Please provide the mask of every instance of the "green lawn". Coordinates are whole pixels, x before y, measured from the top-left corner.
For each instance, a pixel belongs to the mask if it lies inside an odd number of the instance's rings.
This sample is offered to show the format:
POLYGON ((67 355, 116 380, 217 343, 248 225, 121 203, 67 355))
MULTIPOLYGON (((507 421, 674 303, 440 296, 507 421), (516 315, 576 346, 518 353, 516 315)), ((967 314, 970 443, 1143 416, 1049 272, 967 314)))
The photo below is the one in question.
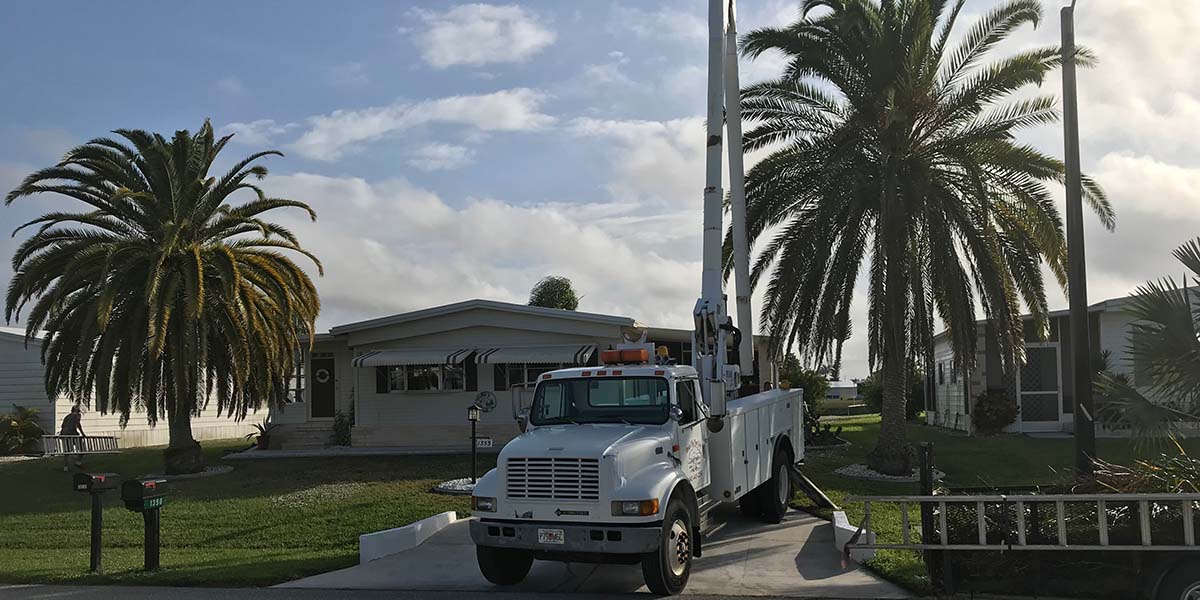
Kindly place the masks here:
MULTIPOLYGON (((0 582, 163 584, 178 585, 264 586, 358 563, 358 535, 399 526, 448 510, 469 511, 469 499, 428 493, 439 481, 469 475, 470 456, 372 457, 219 462, 222 452, 247 445, 245 441, 205 442, 210 464, 232 464, 236 469, 229 474, 172 483, 162 515, 162 569, 154 573, 142 573, 142 516, 125 510, 116 492, 105 494, 104 575, 88 574, 90 507, 87 495, 71 491, 69 473, 63 473, 61 460, 42 460, 0 465, 0 582)), ((87 461, 88 472, 115 472, 129 478, 161 470, 161 449, 136 449, 87 461)), ((494 465, 494 456, 480 456, 480 474, 494 465)))
MULTIPOLYGON (((942 429, 920 425, 909 425, 909 438, 912 443, 933 442, 936 467, 947 473, 945 483, 951 486, 1017 485, 1061 482, 1070 479, 1073 466, 1073 440, 1032 438, 1016 435, 974 438, 942 429)), ((844 426, 843 437, 853 443, 847 448, 808 453, 803 471, 836 502, 844 508, 851 522, 857 524, 862 517, 861 503, 846 503, 843 498, 852 495, 901 495, 918 493, 918 485, 873 482, 851 479, 837 475, 832 471, 844 465, 863 462, 878 433, 878 414, 837 421, 836 426, 844 426)), ((914 552, 881 551, 870 566, 883 576, 916 592, 927 593, 932 591, 922 563, 914 552)), ((1100 457, 1111 462, 1128 464, 1136 457, 1149 457, 1161 451, 1149 447, 1139 452, 1129 440, 1103 439, 1097 441, 1100 457)), ((895 508, 872 506, 872 525, 881 541, 901 541, 901 512, 895 508)), ((1200 454, 1200 440, 1192 439, 1184 444, 1189 453, 1200 454)), ((805 508, 820 516, 831 518, 828 510, 805 508)), ((919 524, 919 511, 913 507, 910 518, 912 523, 919 524)))

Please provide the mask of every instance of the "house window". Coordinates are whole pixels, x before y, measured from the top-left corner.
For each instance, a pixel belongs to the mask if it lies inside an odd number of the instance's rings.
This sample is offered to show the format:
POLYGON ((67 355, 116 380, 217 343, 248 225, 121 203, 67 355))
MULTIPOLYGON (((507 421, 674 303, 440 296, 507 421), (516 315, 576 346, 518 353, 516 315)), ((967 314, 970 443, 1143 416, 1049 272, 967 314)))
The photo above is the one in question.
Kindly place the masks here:
POLYGON ((304 400, 304 391, 306 384, 306 378, 305 359, 303 351, 298 351, 295 358, 295 366, 291 375, 288 380, 288 388, 285 399, 286 403, 302 403, 304 400))
POLYGON ((506 364, 496 364, 495 369, 495 391, 505 391, 522 385, 535 383, 542 374, 565 367, 562 363, 553 364, 547 363, 534 364, 530 363, 508 363, 506 364))
POLYGON ((406 365, 388 367, 387 380, 388 390, 392 392, 417 391, 465 391, 465 369, 460 365, 406 365))

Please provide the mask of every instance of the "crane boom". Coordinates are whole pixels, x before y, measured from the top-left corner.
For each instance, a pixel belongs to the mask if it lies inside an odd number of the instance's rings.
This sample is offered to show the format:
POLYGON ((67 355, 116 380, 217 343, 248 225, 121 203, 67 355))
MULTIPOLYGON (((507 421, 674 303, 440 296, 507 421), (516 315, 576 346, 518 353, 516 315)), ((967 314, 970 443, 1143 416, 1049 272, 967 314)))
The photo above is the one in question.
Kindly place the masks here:
POLYGON ((741 144, 740 99, 737 64, 735 14, 733 0, 709 0, 709 36, 706 156, 706 175, 703 200, 703 266, 701 295, 694 308, 693 362, 702 380, 702 393, 710 411, 710 428, 719 432, 726 412, 725 401, 736 393, 741 384, 741 374, 752 372, 753 361, 748 263, 748 244, 745 225, 745 196, 741 144), (724 197, 722 174, 723 127, 728 127, 730 138, 729 164, 731 173, 731 193, 736 295, 739 331, 728 315, 728 302, 723 290, 722 260, 724 197), (727 338, 732 334, 739 350, 739 364, 728 364, 727 338))

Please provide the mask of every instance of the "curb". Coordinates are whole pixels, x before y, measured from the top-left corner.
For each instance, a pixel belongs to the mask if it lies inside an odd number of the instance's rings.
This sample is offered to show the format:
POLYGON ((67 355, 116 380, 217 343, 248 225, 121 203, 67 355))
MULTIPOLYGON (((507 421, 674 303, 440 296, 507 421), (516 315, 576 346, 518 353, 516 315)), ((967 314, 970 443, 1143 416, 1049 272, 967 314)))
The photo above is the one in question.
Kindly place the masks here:
POLYGON ((427 539, 458 520, 456 511, 447 511, 421 520, 402 527, 361 535, 359 539, 360 545, 360 565, 381 558, 417 547, 427 539))

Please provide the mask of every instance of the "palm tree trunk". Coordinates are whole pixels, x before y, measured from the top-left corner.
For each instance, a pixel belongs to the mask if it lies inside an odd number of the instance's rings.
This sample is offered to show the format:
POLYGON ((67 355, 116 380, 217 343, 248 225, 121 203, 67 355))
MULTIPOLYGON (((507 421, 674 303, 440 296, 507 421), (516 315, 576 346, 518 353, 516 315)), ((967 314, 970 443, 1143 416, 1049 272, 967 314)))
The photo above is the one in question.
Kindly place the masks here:
POLYGON ((907 442, 905 412, 907 396, 907 381, 904 357, 897 352, 885 353, 883 368, 883 398, 881 412, 881 426, 876 447, 867 455, 867 466, 877 472, 892 475, 911 475, 914 455, 912 448, 907 442))
POLYGON ((205 468, 205 462, 201 447, 193 438, 191 428, 191 413, 188 409, 168 408, 169 442, 168 448, 164 452, 164 462, 167 474, 181 474, 202 472, 205 468))

